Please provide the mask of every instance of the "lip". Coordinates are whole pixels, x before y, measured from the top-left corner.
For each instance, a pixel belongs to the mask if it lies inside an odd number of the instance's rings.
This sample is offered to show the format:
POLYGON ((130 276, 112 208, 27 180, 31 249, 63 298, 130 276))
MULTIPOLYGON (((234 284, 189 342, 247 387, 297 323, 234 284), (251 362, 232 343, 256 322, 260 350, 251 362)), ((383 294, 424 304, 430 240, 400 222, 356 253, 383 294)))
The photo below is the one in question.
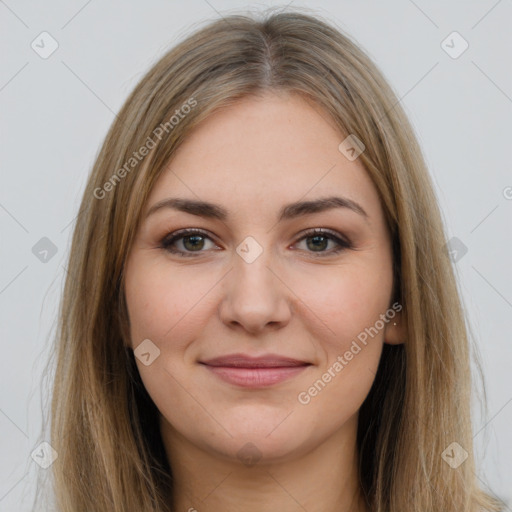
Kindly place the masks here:
POLYGON ((267 354, 259 356, 252 356, 241 353, 235 353, 206 360, 200 362, 209 366, 220 367, 259 368, 292 367, 310 364, 306 361, 299 360, 276 354, 267 354))
POLYGON ((270 386, 284 381, 297 375, 306 369, 312 363, 274 354, 269 354, 262 356, 254 357, 243 354, 232 354, 199 362, 222 380, 238 386, 249 388, 258 388, 270 386))

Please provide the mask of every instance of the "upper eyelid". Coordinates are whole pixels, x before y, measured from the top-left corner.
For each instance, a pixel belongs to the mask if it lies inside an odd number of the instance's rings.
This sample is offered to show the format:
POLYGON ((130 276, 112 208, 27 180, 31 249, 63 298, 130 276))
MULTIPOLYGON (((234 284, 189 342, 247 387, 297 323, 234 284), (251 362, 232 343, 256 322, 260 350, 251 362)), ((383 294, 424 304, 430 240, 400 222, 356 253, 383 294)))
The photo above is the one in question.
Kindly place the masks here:
POLYGON ((211 233, 205 230, 197 228, 185 228, 183 229, 177 230, 166 234, 161 240, 164 242, 167 240, 179 239, 186 236, 192 236, 195 234, 204 236, 211 239, 215 241, 216 237, 211 233))

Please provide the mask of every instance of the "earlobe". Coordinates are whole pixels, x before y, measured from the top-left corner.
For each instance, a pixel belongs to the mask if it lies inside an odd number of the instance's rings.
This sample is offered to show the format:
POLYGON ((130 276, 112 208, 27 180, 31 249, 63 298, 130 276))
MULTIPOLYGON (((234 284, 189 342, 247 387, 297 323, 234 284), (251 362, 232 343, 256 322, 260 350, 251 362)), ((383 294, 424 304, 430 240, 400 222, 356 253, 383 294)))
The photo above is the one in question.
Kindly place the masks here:
POLYGON ((397 312, 394 318, 389 321, 385 328, 384 335, 384 342, 391 345, 397 345, 405 343, 406 337, 406 332, 404 319, 402 316, 401 312, 397 312))

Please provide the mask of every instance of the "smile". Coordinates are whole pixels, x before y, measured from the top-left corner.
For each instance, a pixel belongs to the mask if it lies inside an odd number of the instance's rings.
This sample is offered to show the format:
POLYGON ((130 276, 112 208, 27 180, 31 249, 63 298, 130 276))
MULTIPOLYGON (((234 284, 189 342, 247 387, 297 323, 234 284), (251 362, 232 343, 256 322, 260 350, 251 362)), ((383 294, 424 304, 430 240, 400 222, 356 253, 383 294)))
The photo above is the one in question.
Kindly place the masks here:
POLYGON ((310 365, 306 365, 291 367, 278 367, 256 368, 227 367, 217 366, 211 366, 205 365, 206 368, 220 378, 225 381, 242 387, 255 388, 270 386, 278 383, 297 375, 306 369, 310 365))
POLYGON ((243 354, 234 354, 208 360, 200 363, 217 377, 228 383, 247 388, 260 388, 274 385, 296 376, 305 370, 311 363, 290 358, 271 354, 264 356, 254 357, 243 354))

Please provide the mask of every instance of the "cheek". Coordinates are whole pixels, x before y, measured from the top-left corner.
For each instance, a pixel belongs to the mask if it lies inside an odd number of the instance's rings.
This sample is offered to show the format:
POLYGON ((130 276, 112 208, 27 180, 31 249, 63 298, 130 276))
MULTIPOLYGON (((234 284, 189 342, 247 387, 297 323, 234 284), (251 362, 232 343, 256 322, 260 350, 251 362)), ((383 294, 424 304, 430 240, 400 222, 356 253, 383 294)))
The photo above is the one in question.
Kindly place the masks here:
POLYGON ((392 276, 391 263, 382 258, 380 262, 370 265, 355 266, 335 272, 330 271, 330 275, 316 280, 315 292, 306 294, 306 289, 302 289, 307 305, 316 314, 311 317, 316 326, 315 331, 323 334, 317 336, 318 350, 322 355, 318 370, 309 387, 303 390, 307 395, 302 403, 310 399, 319 406, 339 409, 339 404, 344 404, 342 410, 355 412, 364 400, 368 393, 374 380, 383 346, 385 322, 380 317, 387 312, 391 296, 392 276))
POLYGON ((391 297, 392 277, 391 265, 383 262, 373 264, 355 265, 350 268, 328 269, 324 274, 318 273, 310 278, 302 275, 296 286, 297 294, 303 301, 315 314, 317 326, 325 332, 324 342, 330 350, 341 350, 363 331, 375 324, 388 308, 391 297))
POLYGON ((199 336, 202 327, 198 317, 201 313, 201 300, 214 284, 211 277, 191 279, 190 271, 186 276, 181 268, 173 268, 171 272, 165 262, 150 261, 141 251, 133 255, 128 261, 126 268, 125 293, 130 325, 131 346, 134 350, 143 340, 150 339, 159 350, 159 354, 148 366, 136 357, 135 359, 139 373, 145 388, 157 407, 167 417, 176 420, 174 411, 188 410, 188 420, 197 421, 204 420, 199 411, 191 407, 189 395, 183 389, 189 369, 185 360, 186 350, 192 338, 199 336))
POLYGON ((165 344, 165 340, 174 339, 173 347, 179 348, 179 340, 191 326, 195 311, 200 302, 205 300, 208 291, 214 284, 213 278, 207 276, 191 279, 191 273, 178 268, 169 269, 165 262, 144 264, 143 258, 135 256, 127 266, 125 289, 127 307, 130 320, 132 346, 134 347, 144 339, 149 338, 159 345, 165 344))
POLYGON ((375 378, 383 346, 383 330, 374 327, 386 309, 387 294, 370 287, 355 275, 332 283, 311 307, 318 315, 316 332, 323 334, 316 337, 317 347, 317 354, 320 354, 318 367, 309 380, 304 383, 295 399, 304 414, 309 414, 314 425, 322 433, 327 428, 338 428, 358 411, 368 394, 375 378), (329 326, 327 331, 323 325, 329 326))

